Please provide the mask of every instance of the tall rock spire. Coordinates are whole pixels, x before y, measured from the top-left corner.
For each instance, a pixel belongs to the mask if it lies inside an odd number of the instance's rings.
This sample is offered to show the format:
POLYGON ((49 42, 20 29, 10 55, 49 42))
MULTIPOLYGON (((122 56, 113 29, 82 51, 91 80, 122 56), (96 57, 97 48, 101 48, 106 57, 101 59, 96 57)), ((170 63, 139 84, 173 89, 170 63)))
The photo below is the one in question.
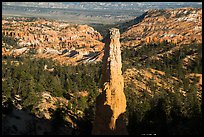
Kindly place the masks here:
POLYGON ((92 132, 93 134, 104 135, 114 135, 127 134, 127 129, 126 131, 125 123, 123 120, 123 115, 126 110, 126 100, 125 95, 123 91, 124 87, 124 80, 122 74, 121 68, 122 68, 120 44, 120 33, 118 29, 114 28, 113 28, 109 30, 109 33, 106 38, 105 45, 103 61, 103 65, 102 78, 103 83, 102 92, 96 99, 96 114, 92 132))

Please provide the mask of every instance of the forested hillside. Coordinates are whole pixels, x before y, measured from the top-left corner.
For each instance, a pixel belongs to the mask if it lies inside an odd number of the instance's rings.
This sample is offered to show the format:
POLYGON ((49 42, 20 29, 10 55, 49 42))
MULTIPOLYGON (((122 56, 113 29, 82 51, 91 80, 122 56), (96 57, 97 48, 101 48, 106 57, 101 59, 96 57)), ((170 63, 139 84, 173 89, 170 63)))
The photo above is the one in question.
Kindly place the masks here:
MULTIPOLYGON (((199 74, 201 74, 202 66, 202 60, 201 45, 197 44, 187 45, 182 45, 181 52, 176 52, 170 56, 164 56, 156 60, 154 56, 159 54, 160 51, 164 52, 167 49, 175 46, 174 44, 168 43, 157 44, 159 45, 154 44, 139 46, 128 48, 123 48, 122 54, 123 64, 123 73, 125 80, 125 91, 127 102, 127 110, 125 115, 129 134, 144 134, 148 133, 157 134, 199 134, 202 132, 201 127, 202 112, 201 111, 201 103, 202 81, 200 82, 199 74), (186 65, 182 62, 185 57, 192 53, 196 53, 196 58, 186 65), (137 85, 143 85, 143 88, 137 85)), ((82 64, 75 66, 62 66, 51 60, 18 57, 14 58, 6 56, 2 56, 2 94, 3 100, 2 104, 5 111, 7 107, 6 105, 9 100, 13 101, 14 106, 20 109, 27 110, 41 118, 45 118, 47 113, 51 116, 55 112, 60 110, 64 121, 69 125, 71 123, 66 117, 71 114, 75 116, 75 120, 87 122, 89 126, 75 121, 71 121, 76 124, 73 127, 77 134, 91 134, 92 125, 95 109, 95 99, 99 92, 101 81, 101 63, 93 64, 82 64), (50 107, 49 112, 42 111, 40 107, 43 96, 39 96, 44 92, 48 93, 54 98, 58 98, 58 100, 67 100, 68 104, 64 103, 64 106, 57 105, 57 100, 54 104, 54 108, 50 107), (47 69, 44 68, 47 64, 47 69)), ((47 100, 47 105, 51 103, 47 100)))

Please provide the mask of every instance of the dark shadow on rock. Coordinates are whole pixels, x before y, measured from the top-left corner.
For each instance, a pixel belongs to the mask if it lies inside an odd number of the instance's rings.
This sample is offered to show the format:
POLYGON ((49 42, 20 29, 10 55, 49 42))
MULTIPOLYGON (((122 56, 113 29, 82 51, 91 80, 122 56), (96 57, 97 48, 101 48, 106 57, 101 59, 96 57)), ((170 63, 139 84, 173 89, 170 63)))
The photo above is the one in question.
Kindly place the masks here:
POLYGON ((128 135, 127 126, 126 128, 125 118, 124 120, 125 117, 123 112, 122 115, 121 113, 116 121, 116 127, 115 131, 117 134, 115 135, 128 135))
POLYGON ((95 122, 93 128, 92 134, 95 135, 127 135, 127 132, 125 123, 124 118, 124 114, 121 114, 116 121, 116 126, 114 130, 110 129, 109 125, 111 121, 111 118, 113 114, 113 112, 110 107, 109 105, 103 105, 105 101, 105 92, 102 92, 98 97, 97 95, 96 102, 96 112, 97 118, 96 116, 95 122))
POLYGON ((96 101, 96 113, 97 117, 96 117, 94 122, 92 134, 95 135, 107 135, 112 134, 108 126, 111 120, 112 119, 110 119, 113 112, 112 111, 108 105, 103 105, 105 101, 105 92, 103 92, 97 96, 96 101))
POLYGON ((19 110, 14 107, 12 103, 13 102, 7 103, 11 105, 4 106, 4 107, 2 110, 2 135, 74 135, 77 130, 69 125, 69 123, 65 121, 64 120, 62 117, 63 112, 59 109, 58 108, 54 114, 53 112, 53 119, 49 120, 41 118, 36 117, 35 115, 26 110, 19 110))
POLYGON ((119 24, 119 26, 121 34, 127 30, 130 26, 135 25, 141 22, 147 14, 149 12, 146 12, 141 15, 130 21, 123 23, 119 24))

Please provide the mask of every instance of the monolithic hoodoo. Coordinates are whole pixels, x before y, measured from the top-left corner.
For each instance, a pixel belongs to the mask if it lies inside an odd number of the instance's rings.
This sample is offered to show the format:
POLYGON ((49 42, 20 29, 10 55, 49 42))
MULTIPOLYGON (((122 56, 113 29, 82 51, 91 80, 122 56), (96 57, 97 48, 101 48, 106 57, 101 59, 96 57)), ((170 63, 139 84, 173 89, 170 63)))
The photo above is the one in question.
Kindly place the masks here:
POLYGON ((92 133, 95 134, 101 135, 102 134, 110 134, 114 135, 127 134, 127 129, 126 131, 125 123, 123 120, 123 115, 126 110, 126 100, 125 95, 123 91, 124 87, 124 80, 122 74, 121 68, 122 68, 120 44, 120 33, 118 29, 114 28, 113 28, 109 30, 109 34, 107 36, 105 40, 105 47, 104 52, 102 73, 103 83, 102 90, 101 94, 97 97, 96 102, 96 115, 93 127, 93 129, 92 133))

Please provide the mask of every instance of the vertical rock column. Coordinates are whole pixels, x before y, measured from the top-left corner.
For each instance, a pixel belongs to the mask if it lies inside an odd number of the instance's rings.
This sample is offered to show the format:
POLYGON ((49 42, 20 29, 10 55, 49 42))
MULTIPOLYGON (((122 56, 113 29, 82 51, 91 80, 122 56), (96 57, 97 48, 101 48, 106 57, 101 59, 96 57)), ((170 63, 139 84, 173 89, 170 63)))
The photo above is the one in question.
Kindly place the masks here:
POLYGON ((125 95, 123 91, 124 87, 124 80, 122 74, 121 68, 122 68, 120 44, 120 33, 118 29, 114 28, 113 28, 109 30, 109 33, 106 38, 105 45, 103 61, 102 75, 102 79, 103 83, 102 92, 96 99, 96 108, 95 119, 92 132, 93 134, 102 135, 118 135, 127 134, 125 123, 123 120, 123 114, 126 110, 126 100, 125 95))

